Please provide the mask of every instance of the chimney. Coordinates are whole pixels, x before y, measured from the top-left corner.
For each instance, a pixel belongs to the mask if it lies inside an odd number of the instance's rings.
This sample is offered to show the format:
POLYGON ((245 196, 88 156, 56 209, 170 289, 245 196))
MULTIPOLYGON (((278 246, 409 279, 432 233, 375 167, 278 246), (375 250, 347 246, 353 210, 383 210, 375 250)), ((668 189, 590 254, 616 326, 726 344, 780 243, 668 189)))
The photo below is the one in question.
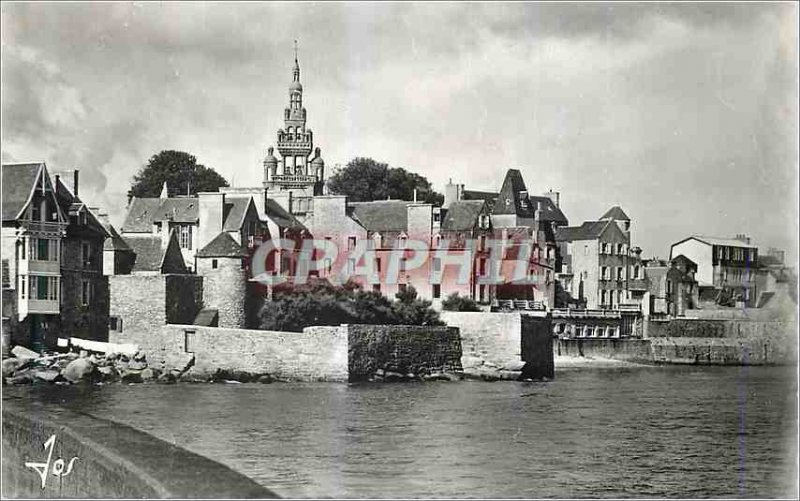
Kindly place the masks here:
POLYGON ((417 188, 414 188, 413 193, 413 200, 416 204, 417 200, 418 202, 417 197, 418 193, 417 188))
POLYGON ((453 184, 451 178, 446 186, 445 184, 444 200, 442 208, 447 208, 452 203, 461 200, 463 195, 464 184, 453 184))
POLYGON ((200 192, 198 195, 199 217, 198 240, 198 249, 201 249, 218 235, 222 232, 224 204, 225 197, 224 193, 218 192, 200 192))
POLYGON ((557 208, 560 208, 560 192, 553 192, 551 188, 548 192, 543 194, 545 196, 550 199, 557 208))
POLYGON ((72 189, 74 197, 79 197, 79 171, 80 170, 76 169, 73 172, 73 185, 72 189))

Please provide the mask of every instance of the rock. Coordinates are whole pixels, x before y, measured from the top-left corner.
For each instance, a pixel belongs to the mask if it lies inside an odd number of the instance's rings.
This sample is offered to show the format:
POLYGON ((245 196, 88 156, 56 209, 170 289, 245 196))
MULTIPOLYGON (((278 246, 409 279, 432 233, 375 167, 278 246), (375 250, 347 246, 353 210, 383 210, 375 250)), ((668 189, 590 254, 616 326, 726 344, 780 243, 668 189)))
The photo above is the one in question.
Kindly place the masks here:
POLYGON ((21 367, 25 363, 22 359, 13 357, 15 358, 8 358, 2 361, 2 377, 8 377, 12 376, 17 369, 21 367))
POLYGON ((12 377, 5 379, 6 383, 14 385, 30 384, 34 381, 34 377, 30 371, 25 371, 18 373, 12 377))
POLYGON ((142 383, 143 379, 140 371, 128 370, 121 374, 121 382, 126 383, 142 383))
POLYGON ((266 374, 259 376, 256 381, 259 383, 265 384, 269 384, 273 382, 273 378, 269 374, 266 374))
POLYGON ((140 371, 145 369, 148 367, 147 363, 141 360, 138 360, 134 359, 134 360, 127 364, 127 369, 140 371))
POLYGON ((404 375, 400 373, 392 371, 386 371, 384 375, 384 380, 389 381, 400 381, 405 379, 404 375))
POLYGON ((103 381, 107 382, 116 381, 119 375, 118 371, 112 366, 104 366, 102 367, 98 367, 97 371, 103 381))
POLYGON ((143 351, 139 350, 140 351, 137 351, 133 357, 133 360, 136 361, 142 362, 146 360, 146 355, 143 351))
POLYGON ((521 379, 522 373, 521 371, 501 370, 498 373, 498 377, 503 380, 511 380, 516 381, 521 379))
POLYGON ((385 373, 386 372, 382 369, 378 369, 375 371, 375 375, 380 377, 384 377, 385 373))
POLYGON ((423 376, 422 380, 427 381, 433 381, 448 380, 447 376, 445 374, 438 372, 434 372, 423 376))
POLYGON ((32 372, 32 376, 36 379, 51 383, 60 377, 60 371, 52 369, 39 369, 32 372))
POLYGON ((78 358, 68 363, 62 372, 63 377, 70 382, 75 383, 89 377, 94 372, 95 368, 93 364, 86 358, 78 358))
POLYGON ((88 356, 88 352, 85 350, 80 350, 79 354, 79 358, 85 358, 88 356))
POLYGON ((177 377, 171 372, 165 372, 161 374, 157 377, 157 382, 165 384, 173 384, 177 381, 177 377))
POLYGON ((19 359, 25 359, 23 358, 32 359, 39 358, 40 354, 24 347, 19 345, 14 347, 11 351, 12 354, 19 359))
POLYGON ((157 378, 158 376, 155 370, 150 368, 146 368, 141 371, 140 375, 142 380, 145 381, 151 381, 157 378))
POLYGON ((525 365, 527 363, 523 361, 509 361, 504 364, 502 368, 505 370, 510 371, 521 371, 525 365))

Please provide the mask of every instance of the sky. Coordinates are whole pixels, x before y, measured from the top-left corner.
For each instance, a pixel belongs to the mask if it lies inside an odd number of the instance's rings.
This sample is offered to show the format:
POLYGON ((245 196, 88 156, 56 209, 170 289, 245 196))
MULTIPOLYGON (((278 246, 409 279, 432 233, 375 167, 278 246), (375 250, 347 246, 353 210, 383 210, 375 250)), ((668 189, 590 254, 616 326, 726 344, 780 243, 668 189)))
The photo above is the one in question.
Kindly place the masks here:
POLYGON ((329 170, 362 155, 425 175, 441 193, 449 179, 474 190, 499 190, 507 168, 520 168, 530 192, 560 191, 561 207, 573 225, 599 218, 611 205, 620 205, 632 220, 633 244, 643 247, 643 256, 668 257, 670 245, 692 233, 728 237, 744 232, 760 246, 785 248, 788 259, 797 259, 798 215, 798 6, 794 3, 725 4, 595 3, 20 3, 2 2, 2 161, 7 162, 44 160, 52 172, 80 169, 82 200, 109 212, 117 226, 122 222, 132 177, 153 155, 164 149, 188 151, 237 186, 259 186, 263 179, 262 161, 282 124, 293 62, 293 40, 298 40, 307 120, 329 170))

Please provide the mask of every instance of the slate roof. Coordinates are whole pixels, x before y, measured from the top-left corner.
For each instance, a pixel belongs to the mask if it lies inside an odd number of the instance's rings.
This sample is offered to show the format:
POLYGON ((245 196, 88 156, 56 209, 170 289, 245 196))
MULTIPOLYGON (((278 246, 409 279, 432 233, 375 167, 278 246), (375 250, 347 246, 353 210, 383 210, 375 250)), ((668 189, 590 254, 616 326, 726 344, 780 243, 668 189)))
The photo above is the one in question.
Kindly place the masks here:
POLYGON ((128 251, 132 250, 126 241, 109 222, 105 221, 103 221, 101 217, 101 222, 111 237, 105 240, 103 248, 105 250, 111 250, 128 251))
POLYGON ((613 206, 602 216, 601 216, 600 220, 606 220, 608 219, 620 221, 630 221, 630 219, 622 209, 618 206, 613 206))
POLYGON ((462 200, 483 200, 490 204, 494 203, 495 199, 499 196, 497 192, 478 191, 472 190, 463 190, 462 195, 462 200))
POLYGON ((249 197, 226 197, 223 212, 223 230, 228 231, 238 231, 241 229, 242 223, 252 199, 249 197))
POLYGON ((197 315, 194 320, 193 325, 206 326, 218 326, 218 309, 202 309, 197 315))
POLYGON ((561 227, 557 228, 555 236, 557 241, 564 241, 568 242, 578 240, 593 240, 598 238, 604 229, 609 223, 609 221, 586 221, 581 226, 573 227, 561 227))
POLYGON ((269 219, 282 228, 299 229, 306 229, 304 225, 293 215, 284 209, 279 203, 272 199, 266 199, 265 212, 268 219, 269 219))
POLYGON ((2 181, 2 221, 15 220, 20 211, 24 208, 32 192, 40 170, 44 167, 44 163, 24 163, 20 164, 3 164, 1 177, 2 181))
POLYGON ((459 200, 461 201, 452 202, 446 210, 442 210, 443 214, 441 225, 441 230, 446 231, 472 230, 479 222, 479 216, 486 205, 485 200, 459 200))
POLYGON ((197 258, 222 257, 238 258, 247 256, 247 253, 243 246, 236 242, 230 234, 223 231, 208 243, 207 245, 197 252, 197 258))
POLYGON ((359 202, 353 202, 349 204, 352 208, 354 218, 365 227, 368 231, 377 232, 407 231, 407 206, 413 202, 394 200, 387 200, 385 201, 359 202))
POLYGON ((161 271, 161 267, 165 251, 162 247, 161 236, 129 236, 126 241, 131 249, 135 252, 136 256, 132 272, 149 271, 161 271))
POLYGON ((540 216, 540 221, 545 221, 554 222, 560 225, 567 225, 568 221, 566 217, 559 207, 557 207, 553 201, 548 196, 530 196, 529 199, 534 210, 538 208, 537 207, 541 209, 540 216))
POLYGON ((79 197, 75 196, 67 186, 63 182, 61 178, 57 178, 57 182, 55 187, 56 195, 56 199, 63 212, 73 215, 77 215, 81 209, 86 211, 87 217, 87 225, 107 238, 112 236, 105 225, 83 202, 79 197))
POLYGON ((492 210, 493 214, 502 215, 515 214, 521 217, 532 218, 534 214, 531 206, 527 199, 520 196, 520 192, 528 192, 520 171, 516 169, 508 169, 502 186, 492 210))
POLYGON ((199 211, 197 197, 149 198, 134 197, 131 201, 122 229, 123 233, 140 232, 151 232, 153 222, 168 219, 173 222, 186 223, 197 223, 199 211))

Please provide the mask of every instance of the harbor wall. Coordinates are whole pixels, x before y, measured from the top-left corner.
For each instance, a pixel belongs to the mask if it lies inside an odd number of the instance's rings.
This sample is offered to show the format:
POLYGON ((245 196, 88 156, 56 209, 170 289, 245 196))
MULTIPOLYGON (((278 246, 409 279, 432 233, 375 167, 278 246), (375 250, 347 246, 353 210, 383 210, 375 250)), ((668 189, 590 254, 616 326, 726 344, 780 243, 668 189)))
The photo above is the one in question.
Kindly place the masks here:
POLYGON ((3 401, 2 430, 2 498, 101 498, 105 499, 126 498, 276 498, 275 494, 246 477, 225 466, 122 424, 67 410, 54 405, 45 406, 27 400, 5 397, 3 401), (25 466, 26 462, 45 463, 48 456, 42 445, 55 435, 52 459, 43 489, 41 478, 35 470, 25 466), (53 476, 53 464, 59 456, 67 462, 77 456, 69 475, 53 476))

